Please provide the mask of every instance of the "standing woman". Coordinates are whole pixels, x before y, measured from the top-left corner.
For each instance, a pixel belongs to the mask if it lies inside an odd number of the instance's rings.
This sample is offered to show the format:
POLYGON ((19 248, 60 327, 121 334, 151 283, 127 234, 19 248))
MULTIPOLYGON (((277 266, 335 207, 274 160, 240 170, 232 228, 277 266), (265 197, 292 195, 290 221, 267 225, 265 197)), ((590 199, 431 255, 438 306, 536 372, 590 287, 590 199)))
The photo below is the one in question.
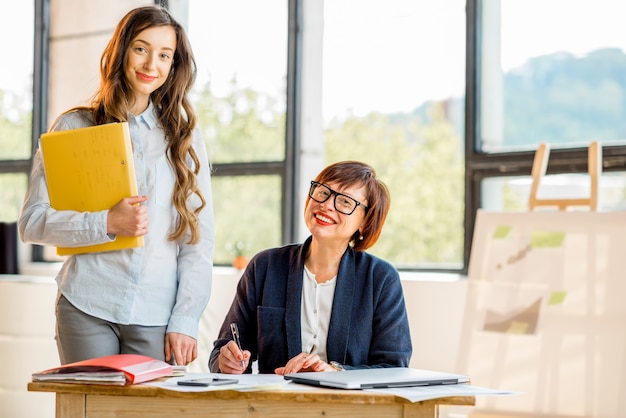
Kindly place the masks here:
POLYGON ((401 283, 397 270, 390 263, 364 252, 378 241, 390 204, 389 192, 369 165, 355 161, 346 161, 333 164, 324 169, 311 184, 304 212, 304 220, 311 235, 304 243, 266 250, 258 254, 252 259, 239 282, 234 300, 222 326, 209 360, 210 371, 238 374, 251 371, 251 362, 258 360, 258 372, 283 374, 305 371, 329 371, 353 368, 385 367, 389 366, 408 367, 412 350, 410 332, 401 283), (238 327, 242 351, 231 337, 230 323, 238 327))
POLYGON ((70 109, 57 119, 51 130, 58 131, 116 122, 129 122, 139 195, 126 197, 108 210, 81 213, 68 210, 54 210, 50 205, 45 173, 40 149, 35 153, 30 182, 19 219, 20 238, 25 242, 62 247, 78 247, 109 242, 119 236, 144 236, 144 247, 114 251, 73 255, 67 258, 56 278, 59 290, 56 307, 56 338, 61 363, 65 364, 90 358, 121 353, 137 353, 186 365, 196 358, 199 320, 209 299, 212 279, 212 261, 214 242, 214 226, 209 163, 194 112, 187 97, 195 78, 195 60, 184 30, 163 7, 149 6, 131 10, 119 23, 101 58, 101 83, 89 106, 70 109))

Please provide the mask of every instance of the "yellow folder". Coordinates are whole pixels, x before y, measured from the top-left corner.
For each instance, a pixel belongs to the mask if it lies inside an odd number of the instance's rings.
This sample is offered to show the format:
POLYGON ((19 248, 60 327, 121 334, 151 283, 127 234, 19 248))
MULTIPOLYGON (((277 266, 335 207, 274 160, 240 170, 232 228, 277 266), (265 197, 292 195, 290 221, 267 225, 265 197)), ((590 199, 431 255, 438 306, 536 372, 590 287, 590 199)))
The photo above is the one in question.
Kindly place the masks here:
MULTIPOLYGON (((82 212, 93 212, 108 209, 124 198, 137 195, 137 187, 128 122, 100 125, 70 130, 45 133, 41 137, 41 146, 51 205, 55 210, 72 210, 82 212)), ((57 248, 57 255, 65 255, 109 251, 143 246, 143 237, 127 237, 118 235, 114 241, 102 244, 80 247, 69 247, 57 248)))

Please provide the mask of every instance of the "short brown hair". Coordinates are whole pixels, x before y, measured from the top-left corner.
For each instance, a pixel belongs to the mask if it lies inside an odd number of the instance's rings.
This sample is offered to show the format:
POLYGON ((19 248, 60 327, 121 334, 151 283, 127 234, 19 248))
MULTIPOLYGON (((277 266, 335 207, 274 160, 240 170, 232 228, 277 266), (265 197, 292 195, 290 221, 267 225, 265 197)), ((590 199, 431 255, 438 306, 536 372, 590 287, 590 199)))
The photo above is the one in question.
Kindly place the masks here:
MULTIPOLYGON (((390 208, 390 194, 386 185, 376 177, 376 172, 372 167, 364 163, 356 161, 342 161, 330 165, 323 169, 317 176, 315 181, 324 184, 335 183, 342 187, 358 186, 366 189, 367 208, 363 229, 355 232, 350 241, 350 245, 357 251, 363 251, 373 246, 377 241, 382 231, 383 225, 390 208)), ((307 206, 311 197, 307 197, 307 206)))

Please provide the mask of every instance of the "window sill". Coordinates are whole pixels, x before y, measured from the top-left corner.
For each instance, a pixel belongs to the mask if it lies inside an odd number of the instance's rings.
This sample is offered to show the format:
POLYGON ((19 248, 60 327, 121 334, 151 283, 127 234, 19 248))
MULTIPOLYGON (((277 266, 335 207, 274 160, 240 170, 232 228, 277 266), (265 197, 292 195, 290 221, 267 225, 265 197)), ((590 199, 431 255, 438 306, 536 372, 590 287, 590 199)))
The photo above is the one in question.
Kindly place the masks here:
MULTIPOLYGON (((453 273, 417 272, 400 272, 401 281, 422 282, 455 282, 467 279, 467 276, 459 274, 453 273)), ((20 264, 20 275, 43 277, 55 277, 59 270, 62 264, 61 262, 31 262, 20 264)), ((241 277, 242 271, 232 267, 222 266, 217 266, 213 268, 213 274, 215 279, 224 278, 230 279, 235 278, 238 280, 241 277)))

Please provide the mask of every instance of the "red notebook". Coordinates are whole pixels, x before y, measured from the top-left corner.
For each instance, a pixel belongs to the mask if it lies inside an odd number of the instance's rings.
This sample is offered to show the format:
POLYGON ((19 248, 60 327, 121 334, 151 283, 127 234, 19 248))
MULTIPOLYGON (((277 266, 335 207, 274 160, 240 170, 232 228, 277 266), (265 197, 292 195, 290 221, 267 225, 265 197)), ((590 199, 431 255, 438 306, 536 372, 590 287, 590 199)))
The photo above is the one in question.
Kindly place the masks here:
POLYGON ((90 359, 69 364, 32 374, 33 381, 61 382, 66 383, 83 383, 98 384, 121 385, 139 383, 170 375, 173 370, 171 365, 163 361, 137 354, 119 354, 90 359))

